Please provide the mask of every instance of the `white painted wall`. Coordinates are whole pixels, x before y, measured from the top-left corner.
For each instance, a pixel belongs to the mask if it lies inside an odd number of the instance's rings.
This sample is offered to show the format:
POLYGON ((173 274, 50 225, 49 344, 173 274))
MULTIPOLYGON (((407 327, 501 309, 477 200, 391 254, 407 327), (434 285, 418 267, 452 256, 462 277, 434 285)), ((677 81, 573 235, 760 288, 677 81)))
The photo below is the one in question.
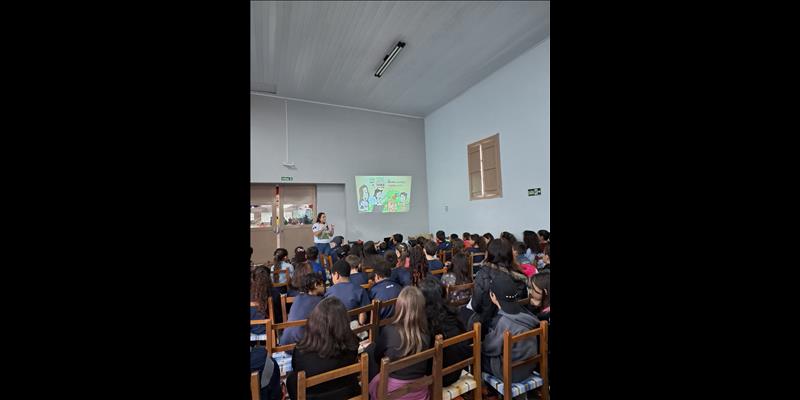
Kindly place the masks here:
POLYGON ((345 185, 341 184, 318 184, 316 192, 317 196, 318 209, 325 211, 328 218, 327 223, 335 225, 335 233, 344 236, 347 231, 347 220, 346 216, 347 208, 346 204, 345 185))
POLYGON ((430 230, 434 232, 441 229, 449 234, 467 231, 480 234, 491 232, 496 236, 505 229, 521 239, 523 230, 550 229, 550 123, 549 119, 550 41, 549 37, 425 118, 425 136, 427 155, 429 214, 430 230), (503 198, 469 201, 466 145, 500 132, 500 149, 503 198), (527 197, 528 188, 542 188, 542 196, 527 197))
POLYGON ((325 193, 319 201, 321 209, 338 228, 337 232, 349 240, 377 240, 397 232, 405 236, 428 231, 428 205, 424 127, 422 119, 403 117, 378 113, 288 100, 289 158, 298 168, 293 170, 280 165, 285 159, 284 100, 251 94, 251 182, 264 183, 280 182, 281 176, 293 176, 293 183, 326 184, 344 184, 345 216, 324 209, 325 193), (355 175, 412 175, 412 196, 411 210, 406 213, 384 214, 358 214, 355 187, 355 175), (345 217, 346 230, 342 231, 339 220, 345 217))

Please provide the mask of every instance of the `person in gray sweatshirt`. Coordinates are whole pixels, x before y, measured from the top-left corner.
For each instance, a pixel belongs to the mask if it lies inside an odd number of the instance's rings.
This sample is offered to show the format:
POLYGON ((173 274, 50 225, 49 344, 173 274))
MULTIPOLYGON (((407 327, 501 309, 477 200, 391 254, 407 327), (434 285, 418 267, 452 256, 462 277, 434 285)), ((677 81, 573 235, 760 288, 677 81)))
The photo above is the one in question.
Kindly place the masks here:
MULTIPOLYGON (((539 320, 515 301, 519 296, 517 284, 506 274, 497 274, 490 284, 490 298, 493 304, 499 308, 498 314, 493 320, 488 332, 482 344, 482 370, 493 375, 499 379, 503 379, 503 337, 505 331, 510 331, 512 335, 517 335, 526 331, 537 328, 540 324, 539 320)), ((534 337, 514 343, 511 356, 512 362, 529 358, 538 354, 538 338, 534 337)), ((531 363, 512 368, 512 382, 520 382, 532 375, 536 364, 531 363)))

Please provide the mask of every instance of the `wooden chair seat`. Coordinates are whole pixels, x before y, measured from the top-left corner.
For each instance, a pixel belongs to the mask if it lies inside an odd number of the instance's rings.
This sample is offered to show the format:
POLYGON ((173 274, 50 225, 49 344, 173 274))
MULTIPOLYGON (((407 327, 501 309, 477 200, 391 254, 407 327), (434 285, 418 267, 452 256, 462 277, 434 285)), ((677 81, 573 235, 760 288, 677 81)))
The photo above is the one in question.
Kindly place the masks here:
POLYGON ((503 345, 503 377, 496 377, 487 373, 482 373, 482 380, 494 388, 503 395, 505 399, 510 399, 521 394, 539 388, 542 400, 549 400, 549 385, 547 360, 548 348, 548 321, 540 321, 540 327, 513 336, 509 331, 505 331, 503 345), (511 350, 514 343, 523 340, 528 340, 538 338, 539 344, 538 354, 529 358, 511 362, 511 350), (530 376, 519 382, 511 382, 512 368, 527 364, 538 364, 540 372, 535 372, 530 376))

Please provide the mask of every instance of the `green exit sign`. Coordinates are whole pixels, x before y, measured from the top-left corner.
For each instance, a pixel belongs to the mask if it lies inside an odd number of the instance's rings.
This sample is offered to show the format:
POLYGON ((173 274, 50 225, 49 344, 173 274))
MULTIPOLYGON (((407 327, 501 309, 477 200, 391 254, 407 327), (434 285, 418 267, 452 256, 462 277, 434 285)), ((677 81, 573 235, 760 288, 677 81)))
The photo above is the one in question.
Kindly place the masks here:
POLYGON ((293 177, 289 176, 282 176, 281 179, 281 181, 285 182, 288 181, 293 181, 293 177))
POLYGON ((541 195, 541 188, 536 188, 532 189, 528 189, 528 196, 536 196, 541 195))

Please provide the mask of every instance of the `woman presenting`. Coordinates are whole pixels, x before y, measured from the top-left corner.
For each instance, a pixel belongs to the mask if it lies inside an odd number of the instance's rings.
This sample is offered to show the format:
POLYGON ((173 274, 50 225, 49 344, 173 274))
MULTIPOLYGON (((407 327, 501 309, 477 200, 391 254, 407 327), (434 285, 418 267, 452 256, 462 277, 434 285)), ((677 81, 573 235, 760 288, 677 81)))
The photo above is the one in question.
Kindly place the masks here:
POLYGON ((314 237, 314 242, 320 254, 328 255, 331 253, 330 242, 334 234, 334 225, 327 225, 326 213, 320 212, 316 219, 316 223, 312 225, 312 230, 314 237))

